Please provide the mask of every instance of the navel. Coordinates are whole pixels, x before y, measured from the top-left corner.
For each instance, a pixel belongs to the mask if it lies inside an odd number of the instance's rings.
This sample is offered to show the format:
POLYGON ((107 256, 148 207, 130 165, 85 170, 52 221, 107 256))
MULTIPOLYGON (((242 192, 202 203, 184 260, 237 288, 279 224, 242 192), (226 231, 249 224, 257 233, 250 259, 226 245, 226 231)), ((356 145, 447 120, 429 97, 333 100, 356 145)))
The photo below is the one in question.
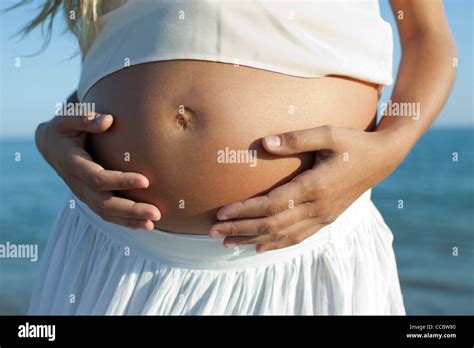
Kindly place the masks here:
POLYGON ((194 111, 188 107, 186 107, 183 105, 179 105, 178 109, 175 115, 175 124, 182 129, 188 129, 192 127, 194 125, 196 117, 194 111))

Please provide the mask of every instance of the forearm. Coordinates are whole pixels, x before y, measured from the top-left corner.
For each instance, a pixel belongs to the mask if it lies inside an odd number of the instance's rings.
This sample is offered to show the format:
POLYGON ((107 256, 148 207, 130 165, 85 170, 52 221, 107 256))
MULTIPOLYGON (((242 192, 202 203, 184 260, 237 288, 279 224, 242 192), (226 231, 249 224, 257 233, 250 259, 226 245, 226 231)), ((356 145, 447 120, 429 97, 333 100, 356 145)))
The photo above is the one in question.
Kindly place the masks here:
POLYGON ((400 161, 404 158, 422 135, 437 117, 449 94, 455 77, 456 65, 454 60, 456 56, 456 51, 454 42, 449 34, 442 34, 432 31, 412 39, 404 45, 403 52, 396 83, 391 99, 392 105, 399 108, 388 108, 378 125, 375 131, 384 133, 387 138, 387 145, 391 145, 392 153, 396 151, 400 156, 400 161), (418 110, 420 115, 407 115, 402 113, 408 110, 418 110), (400 105, 410 105, 411 107, 404 107, 400 105))

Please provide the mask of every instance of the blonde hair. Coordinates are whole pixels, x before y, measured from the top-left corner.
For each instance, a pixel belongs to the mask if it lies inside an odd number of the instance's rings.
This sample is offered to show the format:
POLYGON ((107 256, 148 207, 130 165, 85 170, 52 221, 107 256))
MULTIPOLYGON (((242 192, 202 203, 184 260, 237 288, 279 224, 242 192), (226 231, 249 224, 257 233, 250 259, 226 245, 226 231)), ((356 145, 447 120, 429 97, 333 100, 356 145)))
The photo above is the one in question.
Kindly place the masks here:
MULTIPOLYGON (((44 0, 44 4, 41 5, 39 13, 29 22, 25 26, 22 30, 24 36, 40 26, 45 34, 45 41, 43 49, 48 45, 51 39, 54 19, 57 14, 62 11, 69 31, 77 37, 81 51, 84 56, 92 44, 98 32, 97 19, 104 14, 120 6, 123 0, 44 0)), ((34 0, 20 0, 17 4, 13 6, 8 10, 31 3, 34 0)))

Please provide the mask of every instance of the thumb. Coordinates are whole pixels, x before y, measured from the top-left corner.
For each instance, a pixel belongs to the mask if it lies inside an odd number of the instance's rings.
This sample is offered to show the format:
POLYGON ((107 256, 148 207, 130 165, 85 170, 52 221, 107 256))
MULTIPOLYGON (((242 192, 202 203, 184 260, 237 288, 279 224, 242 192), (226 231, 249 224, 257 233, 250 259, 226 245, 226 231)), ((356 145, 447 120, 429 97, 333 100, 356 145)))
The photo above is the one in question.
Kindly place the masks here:
POLYGON ((330 149, 332 150, 335 144, 333 140, 335 127, 329 126, 322 126, 313 128, 284 133, 277 135, 271 135, 263 138, 262 143, 263 147, 269 152, 275 155, 286 155, 330 149))
POLYGON ((110 128, 113 122, 113 116, 109 114, 90 113, 86 116, 55 116, 53 122, 54 126, 59 131, 64 133, 71 132, 101 133, 105 131, 110 128))

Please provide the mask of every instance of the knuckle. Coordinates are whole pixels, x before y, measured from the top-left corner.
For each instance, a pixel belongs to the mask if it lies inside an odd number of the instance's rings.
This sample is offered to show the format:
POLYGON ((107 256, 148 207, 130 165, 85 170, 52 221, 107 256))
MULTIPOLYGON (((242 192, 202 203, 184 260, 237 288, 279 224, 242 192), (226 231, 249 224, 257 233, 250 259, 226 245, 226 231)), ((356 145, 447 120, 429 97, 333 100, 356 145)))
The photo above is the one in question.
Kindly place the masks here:
POLYGON ((101 174, 102 171, 97 171, 92 177, 91 184, 93 189, 97 191, 100 191, 104 185, 101 174))
POLYGON ((317 216, 318 212, 318 211, 316 208, 315 204, 314 204, 311 202, 305 202, 304 204, 306 208, 307 216, 309 218, 313 218, 317 216))
POLYGON ((233 208, 234 206, 234 210, 233 217, 239 219, 237 218, 242 218, 245 216, 244 209, 245 208, 244 203, 240 202, 235 202, 233 208))
POLYGON ((300 196, 305 200, 312 200, 314 197, 314 193, 315 189, 314 180, 311 179, 309 174, 302 174, 302 176, 294 180, 294 181, 297 186, 297 191, 300 196))
POLYGON ((275 203, 275 202, 270 199, 269 199, 267 204, 264 210, 264 215, 267 216, 272 216, 278 214, 280 210, 278 206, 275 203))
POLYGON ((279 242, 285 242, 285 244, 288 240, 289 242, 289 237, 287 233, 285 233, 279 232, 281 233, 276 233, 275 235, 275 239, 279 242))
POLYGON ((238 230, 236 225, 234 221, 230 221, 232 222, 229 222, 227 228, 228 228, 228 232, 230 236, 236 236, 238 230))
POLYGON ((301 243, 303 239, 299 234, 294 234, 296 235, 292 235, 288 237, 288 242, 290 242, 292 244, 297 244, 301 243))
POLYGON ((129 181, 125 180, 122 178, 119 183, 119 185, 120 189, 125 190, 125 189, 129 189, 131 185, 129 181))
POLYGON ((275 223, 274 223, 270 220, 266 220, 268 221, 262 221, 262 222, 258 227, 258 233, 260 234, 275 235, 278 230, 278 229, 275 223))
POLYGON ((334 141, 335 137, 335 127, 330 125, 323 125, 322 128, 326 138, 325 142, 331 143, 334 141))
POLYGON ((139 207, 137 203, 135 202, 129 206, 127 210, 126 208, 125 214, 126 213, 128 217, 136 217, 140 216, 140 212, 141 212, 139 207))
POLYGON ((313 183, 313 189, 312 191, 314 196, 319 199, 325 199, 327 196, 328 188, 325 182, 321 180, 317 180, 317 181, 313 183))
POLYGON ((301 142, 301 136, 297 133, 294 132, 290 133, 285 133, 284 137, 288 147, 291 148, 297 148, 300 146, 301 142))

